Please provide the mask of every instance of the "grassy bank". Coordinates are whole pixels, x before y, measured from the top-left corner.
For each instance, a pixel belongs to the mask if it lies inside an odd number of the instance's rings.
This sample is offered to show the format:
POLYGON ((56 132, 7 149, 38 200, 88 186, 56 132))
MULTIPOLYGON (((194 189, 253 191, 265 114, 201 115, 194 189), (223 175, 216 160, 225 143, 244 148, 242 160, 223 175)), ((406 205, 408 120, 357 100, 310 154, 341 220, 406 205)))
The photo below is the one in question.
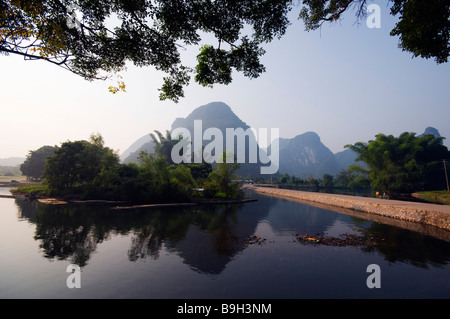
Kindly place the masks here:
POLYGON ((412 194, 413 196, 421 199, 431 203, 441 204, 450 205, 450 192, 446 191, 423 191, 425 192, 420 192, 412 194))
POLYGON ((33 194, 39 196, 47 196, 51 195, 49 189, 47 185, 39 184, 35 184, 37 185, 30 185, 20 186, 15 189, 11 190, 11 193, 15 195, 29 195, 33 194))

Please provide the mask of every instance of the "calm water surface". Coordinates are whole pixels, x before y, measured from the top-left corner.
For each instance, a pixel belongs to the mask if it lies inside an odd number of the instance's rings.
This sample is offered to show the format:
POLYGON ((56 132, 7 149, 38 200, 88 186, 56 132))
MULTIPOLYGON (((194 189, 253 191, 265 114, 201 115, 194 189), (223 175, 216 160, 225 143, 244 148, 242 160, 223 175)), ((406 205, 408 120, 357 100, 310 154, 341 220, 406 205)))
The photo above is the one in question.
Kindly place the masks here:
POLYGON ((450 242, 445 231, 432 236, 300 203, 254 194, 250 194, 259 201, 233 206, 209 206, 190 208, 113 211, 109 207, 80 205, 51 206, 27 201, 0 198, 0 298, 450 298, 450 242), (331 246, 299 243, 296 236, 307 233, 337 236, 345 233, 371 236, 375 246, 331 246), (81 268, 81 288, 69 289, 65 283, 69 275, 66 271, 69 264, 78 264, 81 268), (378 264, 381 270, 381 288, 369 289, 366 284, 369 264, 378 264), (260 244, 249 244, 251 237, 255 235, 262 239, 260 244))

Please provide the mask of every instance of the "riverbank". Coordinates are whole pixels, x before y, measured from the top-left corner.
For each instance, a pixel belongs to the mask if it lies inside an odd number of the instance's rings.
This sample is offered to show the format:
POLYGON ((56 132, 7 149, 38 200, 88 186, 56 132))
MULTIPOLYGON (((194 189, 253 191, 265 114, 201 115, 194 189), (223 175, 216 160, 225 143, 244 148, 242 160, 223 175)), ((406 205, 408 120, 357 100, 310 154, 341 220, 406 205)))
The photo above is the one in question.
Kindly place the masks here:
POLYGON ((342 208, 365 213, 427 225, 450 231, 450 206, 446 205, 430 204, 426 203, 391 200, 344 195, 308 192, 284 189, 260 187, 252 187, 251 189, 259 193, 289 199, 293 199, 326 205, 325 206, 342 208))
POLYGON ((114 210, 127 210, 145 208, 173 207, 199 206, 200 205, 215 205, 219 204, 223 205, 236 204, 241 204, 249 202, 253 202, 257 199, 247 198, 236 200, 208 200, 198 201, 183 203, 161 203, 142 205, 122 206, 118 206, 111 208, 114 210))
MULTIPOLYGON (((256 201, 256 199, 249 198, 237 199, 228 199, 196 200, 189 202, 158 203, 138 205, 130 205, 125 201, 99 200, 84 200, 60 198, 56 198, 48 196, 36 196, 32 199, 44 204, 51 205, 81 204, 87 204, 106 205, 113 206, 112 210, 127 210, 145 208, 172 207, 197 206, 200 205, 215 205, 220 204, 224 205, 235 204, 241 204, 256 201)), ((0 194, 0 198, 23 199, 27 199, 30 194, 18 192, 16 192, 12 195, 0 194)))

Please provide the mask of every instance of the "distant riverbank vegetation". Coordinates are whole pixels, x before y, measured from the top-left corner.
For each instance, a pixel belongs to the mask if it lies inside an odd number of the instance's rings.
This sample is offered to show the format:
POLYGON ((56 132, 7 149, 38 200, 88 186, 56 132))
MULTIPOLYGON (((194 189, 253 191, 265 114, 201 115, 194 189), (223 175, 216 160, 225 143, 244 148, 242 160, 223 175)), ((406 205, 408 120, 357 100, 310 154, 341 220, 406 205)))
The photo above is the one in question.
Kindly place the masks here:
POLYGON ((422 192, 414 193, 415 198, 419 198, 432 203, 450 205, 450 192, 448 191, 424 191, 422 192))
POLYGON ((37 195, 81 199, 98 199, 144 203, 178 202, 217 198, 224 199, 238 199, 244 197, 238 179, 251 179, 256 183, 280 187, 312 191, 321 191, 335 193, 347 193, 371 196, 376 192, 388 194, 390 198, 410 198, 412 193, 428 191, 443 191, 443 194, 420 196, 425 200, 441 198, 440 202, 447 203, 445 195, 448 191, 447 161, 450 157, 450 152, 443 144, 443 138, 430 134, 417 136, 413 133, 402 133, 398 138, 391 135, 378 134, 375 139, 365 143, 360 142, 345 146, 357 153, 356 163, 334 175, 324 174, 322 178, 310 177, 304 179, 284 174, 238 177, 234 175, 240 165, 234 163, 219 163, 214 167, 206 162, 190 164, 174 164, 170 158, 171 148, 178 142, 156 131, 158 138, 152 134, 156 149, 153 154, 142 152, 139 156, 137 163, 122 164, 116 152, 105 146, 101 135, 92 135, 89 141, 69 141, 53 147, 46 146, 31 152, 20 168, 29 179, 41 181, 41 184, 17 188, 16 192, 33 193, 37 195))
POLYGON ((50 196, 71 199, 85 200, 89 199, 123 201, 135 203, 156 203, 179 202, 216 198, 225 199, 239 199, 244 196, 233 174, 239 165, 231 163, 222 163, 213 168, 210 163, 180 164, 176 165, 170 162, 165 154, 166 148, 162 145, 156 149, 155 155, 141 152, 138 163, 121 164, 117 153, 105 146, 102 136, 92 134, 89 141, 68 141, 58 146, 52 147, 46 146, 36 151, 31 152, 23 165, 28 169, 27 174, 30 178, 42 180, 40 184, 16 188, 15 193, 32 193, 37 196, 50 196))
POLYGON ((320 178, 310 176, 304 179, 295 176, 291 176, 287 173, 279 175, 274 178, 256 178, 255 181, 258 184, 272 185, 273 187, 293 189, 307 191, 320 191, 332 193, 366 194, 370 194, 372 190, 370 185, 370 181, 365 170, 356 165, 352 165, 346 170, 341 170, 337 175, 325 174, 320 178))
POLYGON ((372 195, 376 192, 388 194, 392 198, 410 198, 412 193, 422 193, 418 197, 424 200, 448 204, 450 196, 448 181, 447 163, 450 158, 450 153, 448 149, 443 143, 443 137, 437 137, 431 134, 416 136, 415 133, 404 132, 397 137, 391 135, 377 134, 374 140, 365 143, 361 142, 345 146, 355 152, 357 156, 355 163, 346 170, 342 170, 335 176, 325 173, 322 178, 309 177, 304 179, 286 174, 279 175, 271 179, 261 179, 256 181, 263 183, 273 183, 278 187, 291 188, 303 190, 332 192, 337 193, 347 193, 372 195))

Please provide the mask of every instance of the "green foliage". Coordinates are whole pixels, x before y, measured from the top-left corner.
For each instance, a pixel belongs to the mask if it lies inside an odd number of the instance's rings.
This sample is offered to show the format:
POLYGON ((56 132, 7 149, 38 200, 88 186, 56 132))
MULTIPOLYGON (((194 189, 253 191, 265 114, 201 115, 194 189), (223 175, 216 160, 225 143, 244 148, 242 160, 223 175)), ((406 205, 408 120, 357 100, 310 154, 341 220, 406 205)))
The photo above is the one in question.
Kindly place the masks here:
POLYGON ((203 187, 205 191, 203 195, 211 198, 222 192, 225 198, 239 198, 243 196, 238 183, 233 181, 235 172, 239 165, 234 163, 221 163, 214 171, 209 163, 183 164, 175 165, 170 163, 165 155, 164 143, 165 139, 158 131, 162 147, 158 148, 157 154, 140 153, 138 163, 120 164, 118 155, 109 148, 104 146, 103 138, 99 135, 92 135, 90 141, 67 141, 55 149, 54 154, 47 158, 43 184, 37 186, 42 194, 57 196, 72 197, 80 199, 105 199, 135 203, 158 203, 191 201, 195 196, 199 196, 198 188, 203 187))
POLYGON ((55 150, 54 155, 48 157, 44 174, 46 182, 51 190, 64 193, 76 190, 80 192, 88 190, 94 186, 105 188, 111 183, 114 178, 114 172, 118 169, 119 161, 119 157, 110 149, 103 146, 103 139, 99 136, 92 135, 90 142, 86 141, 65 142, 60 147, 55 150))
POLYGON ((180 194, 184 194, 188 198, 193 194, 193 190, 197 187, 197 185, 192 175, 189 167, 182 165, 173 165, 169 167, 170 183, 176 187, 176 192, 180 194))
POLYGON ((413 194, 417 197, 429 202, 434 203, 441 204, 450 205, 450 192, 448 191, 424 191, 422 192, 418 192, 417 194, 413 194))
POLYGON ((335 183, 334 178, 332 175, 328 174, 324 174, 323 177, 322 181, 318 185, 326 189, 331 189, 333 188, 335 183))
POLYGON ((447 62, 450 52, 450 1, 446 0, 420 1, 393 0, 394 4, 391 10, 392 15, 399 15, 399 21, 391 32, 392 36, 399 36, 400 40, 399 45, 403 51, 411 52, 415 57, 430 58, 435 58, 437 63, 442 63, 447 62))
POLYGON ((438 178, 439 172, 438 166, 442 164, 442 160, 450 157, 449 151, 442 143, 443 138, 437 138, 432 135, 425 135, 417 138, 414 133, 404 132, 397 138, 391 135, 387 136, 382 134, 377 134, 376 139, 365 143, 359 142, 353 145, 345 146, 355 151, 358 155, 357 160, 364 161, 367 165, 369 169, 369 178, 373 189, 392 192, 403 192, 408 193, 423 189, 432 189, 443 183, 443 178, 438 178))
POLYGON ((12 194, 29 194, 27 195, 33 194, 42 196, 46 196, 51 195, 51 192, 47 184, 40 184, 38 185, 32 185, 20 186, 10 192, 14 193, 12 194))
POLYGON ((154 130, 155 134, 151 133, 150 136, 152 139, 155 145, 154 150, 155 148, 155 152, 158 157, 165 157, 166 160, 171 164, 173 164, 171 153, 172 149, 179 141, 175 139, 172 139, 170 132, 167 129, 165 137, 161 132, 158 131, 158 130, 154 130), (158 138, 154 135, 157 134, 158 138))
POLYGON ((356 164, 352 164, 347 170, 348 174, 348 180, 347 187, 352 190, 363 189, 370 189, 369 171, 356 164))
POLYGON ((196 180, 198 184, 201 184, 206 180, 213 169, 211 164, 203 161, 202 163, 193 163, 186 165, 189 167, 192 177, 196 180))
POLYGON ((219 188, 217 183, 213 181, 206 181, 204 184, 203 189, 204 187, 203 194, 206 198, 210 198, 210 199, 215 197, 219 191, 219 188))
POLYGON ((222 162, 217 164, 217 168, 210 173, 208 178, 208 182, 205 183, 205 188, 207 196, 210 197, 214 191, 219 192, 223 192, 226 199, 235 198, 240 198, 244 196, 237 181, 236 180, 235 171, 239 168, 239 164, 235 162, 231 163, 226 163, 226 152, 224 152, 222 156, 222 162))
POLYGON ((307 185, 316 187, 319 186, 320 182, 320 181, 312 176, 308 176, 310 177, 307 177, 306 182, 307 185))
POLYGON ((368 171, 362 167, 355 164, 353 164, 346 170, 341 170, 336 176, 334 181, 334 185, 339 188, 344 188, 349 189, 353 191, 358 190, 366 190, 370 189, 370 181, 368 175, 368 171))
MULTIPOLYGON (((152 66, 157 70, 165 73, 159 99, 177 101, 184 96, 183 88, 189 84, 192 73, 195 73, 195 81, 204 86, 211 86, 216 83, 227 84, 232 81, 232 71, 235 70, 250 78, 256 78, 266 70, 259 60, 264 53, 262 45, 284 35, 289 24, 288 14, 297 3, 291 0, 277 0, 170 1, 160 0, 151 1, 61 0, 20 1, 0 0, 0 53, 18 55, 30 60, 42 60, 64 68, 88 80, 106 79, 124 70, 127 62, 140 66, 152 66), (182 64, 179 51, 190 45, 201 45, 202 34, 212 42, 201 46, 195 67, 182 64)), ((449 0, 420 1, 392 0, 391 14, 398 17, 398 21, 391 34, 399 37, 400 47, 416 56, 436 59, 437 63, 447 62, 449 54, 449 0)), ((308 30, 318 29, 324 21, 336 21, 351 8, 356 8, 356 17, 361 20, 365 15, 366 0, 338 0, 326 1, 304 0, 300 15, 308 30)), ((125 91, 125 83, 119 79, 118 86, 109 88, 111 92, 125 91)))
MULTIPOLYGON (((283 35, 289 22, 286 16, 292 5, 291 1, 242 0, 224 1, 167 1, 163 0, 149 1, 112 1, 100 0, 86 1, 58 0, 22 1, 0 0, 0 53, 21 55, 28 59, 43 60, 60 66, 89 80, 105 78, 123 70, 128 61, 137 66, 152 66, 159 71, 166 73, 160 95, 160 99, 170 99, 176 102, 184 96, 183 87, 189 84, 193 68, 181 64, 179 48, 184 50, 186 45, 199 45, 202 39, 200 35, 204 34, 219 43, 219 48, 207 51, 199 58, 196 79, 200 84, 227 83, 231 80, 231 67, 251 78, 258 76, 265 69, 259 62, 259 57, 262 53, 261 44, 283 35), (244 28, 251 28, 251 38, 245 35, 244 28)), ((110 91, 114 93, 124 89, 124 83, 119 80, 119 88, 110 87, 110 91)))
MULTIPOLYGON (((411 53, 416 57, 429 58, 434 58, 437 63, 443 63, 448 61, 450 50, 450 2, 447 0, 437 0, 433 1, 419 0, 392 0, 391 15, 398 17, 398 21, 391 33, 392 36, 399 36, 399 46, 403 51, 407 51, 411 53)), ((303 0, 304 7, 302 8, 299 16, 305 23, 306 30, 314 30, 318 28, 325 22, 334 22, 339 20, 345 12, 351 9, 355 9, 358 21, 362 19, 366 16, 366 0, 337 0, 327 1, 303 0)))
POLYGON ((251 42, 247 37, 243 37, 242 42, 239 46, 233 47, 230 52, 220 48, 217 49, 210 45, 205 45, 200 48, 200 52, 197 58, 198 63, 196 67, 196 72, 195 81, 204 86, 211 86, 216 83, 223 84, 228 84, 232 82, 232 68, 242 72, 246 76, 250 78, 256 78, 265 71, 265 67, 260 62, 259 57, 263 55, 265 51, 259 47, 256 41, 251 42))
POLYGON ((289 183, 289 182, 291 179, 289 175, 289 174, 286 173, 282 175, 279 180, 280 182, 280 183, 284 184, 289 183))
POLYGON ((29 178, 36 179, 41 179, 44 173, 47 158, 54 154, 56 147, 50 146, 44 146, 34 151, 30 151, 26 159, 22 165, 21 163, 20 169, 24 175, 29 178))

